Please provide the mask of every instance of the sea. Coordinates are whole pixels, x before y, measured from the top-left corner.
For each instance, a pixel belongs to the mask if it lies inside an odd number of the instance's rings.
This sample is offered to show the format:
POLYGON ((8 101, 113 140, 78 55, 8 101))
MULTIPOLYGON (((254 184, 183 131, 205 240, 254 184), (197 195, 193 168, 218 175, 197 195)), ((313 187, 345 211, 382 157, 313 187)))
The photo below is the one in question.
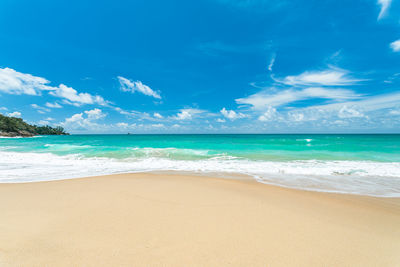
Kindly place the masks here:
POLYGON ((30 138, 0 138, 0 183, 14 183, 44 181, 123 173, 152 172, 171 172, 210 175, 227 179, 237 179, 238 175, 244 175, 261 183, 306 190, 364 195, 382 197, 400 197, 400 135, 394 134, 272 134, 229 134, 133 135, 80 135, 58 136, 38 136, 30 138))

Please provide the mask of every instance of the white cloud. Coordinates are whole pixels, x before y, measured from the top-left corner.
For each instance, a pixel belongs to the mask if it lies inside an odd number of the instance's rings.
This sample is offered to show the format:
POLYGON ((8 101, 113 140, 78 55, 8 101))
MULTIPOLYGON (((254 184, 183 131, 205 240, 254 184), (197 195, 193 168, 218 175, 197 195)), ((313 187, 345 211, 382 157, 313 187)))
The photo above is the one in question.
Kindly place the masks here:
POLYGON ((362 81, 362 80, 349 77, 348 74, 349 72, 345 70, 336 68, 331 68, 326 70, 320 71, 307 71, 295 76, 288 76, 282 79, 277 78, 273 79, 277 82, 293 86, 342 86, 355 84, 358 82, 362 81))
POLYGON ((310 99, 314 98, 323 99, 330 99, 336 101, 340 101, 360 98, 360 95, 351 90, 343 89, 331 89, 319 87, 312 87, 298 90, 292 89, 287 89, 279 91, 275 89, 265 90, 247 97, 243 98, 236 99, 236 102, 239 104, 251 105, 255 109, 259 110, 263 110, 271 106, 274 107, 283 106, 297 101, 310 99))
POLYGON ((113 109, 123 115, 131 115, 131 112, 124 110, 118 107, 116 107, 113 109))
POLYGON ((67 119, 64 121, 68 123, 75 122, 83 120, 83 113, 77 113, 79 114, 75 114, 69 118, 65 118, 67 119))
POLYGON ((380 4, 380 12, 378 16, 378 20, 379 20, 385 16, 388 9, 392 1, 393 0, 378 0, 377 3, 379 6, 380 4))
POLYGON ((129 124, 127 123, 121 122, 116 124, 119 128, 123 128, 124 129, 128 128, 129 124))
POLYGON ((218 118, 216 121, 220 123, 224 123, 227 121, 224 119, 218 118))
POLYGON ((248 117, 244 114, 239 112, 239 113, 236 112, 232 110, 227 110, 224 108, 220 111, 223 116, 231 120, 233 120, 248 117))
POLYGON ((156 128, 164 128, 165 126, 165 125, 160 123, 158 124, 151 124, 151 127, 156 128))
POLYGON ((152 124, 135 124, 137 123, 130 124, 123 122, 121 122, 114 125, 113 126, 118 128, 119 131, 124 130, 136 130, 134 131, 138 133, 149 132, 158 132, 161 130, 165 131, 163 130, 175 129, 180 128, 180 125, 176 124, 173 125, 169 127, 164 124, 160 123, 152 124))
POLYGON ((38 112, 44 114, 46 112, 50 112, 50 109, 43 107, 40 106, 36 104, 31 104, 31 107, 35 108, 38 112))
POLYGON ((397 40, 393 42, 390 44, 390 48, 395 52, 400 52, 400 39, 398 40, 397 40))
POLYGON ((176 119, 181 120, 191 119, 192 118, 192 114, 187 110, 181 110, 181 112, 180 112, 176 115, 176 119))
POLYGON ((22 112, 14 111, 16 112, 8 113, 7 112, 7 116, 12 117, 20 118, 22 114, 20 113, 22 112))
MULTIPOLYGON (((378 125, 383 122, 381 120, 389 115, 396 115, 395 113, 399 106, 400 100, 400 93, 392 93, 383 95, 373 96, 353 101, 348 101, 339 103, 335 103, 297 108, 290 109, 287 113, 287 124, 291 121, 297 122, 312 121, 318 121, 318 123, 334 123, 336 120, 342 122, 341 125, 346 124, 348 119, 357 119, 372 122, 378 125)), ((394 120, 389 120, 389 124, 393 124, 394 120)))
POLYGON ((302 113, 294 112, 290 112, 289 114, 288 112, 289 119, 293 121, 298 122, 303 121, 305 119, 305 115, 302 113))
POLYGON ((400 92, 395 92, 397 93, 392 93, 373 96, 366 98, 361 99, 357 101, 350 101, 339 103, 335 103, 323 105, 312 106, 307 108, 316 108, 322 110, 340 110, 343 106, 352 107, 357 107, 361 108, 365 112, 370 112, 379 110, 383 109, 394 108, 398 106, 400 102, 400 92))
POLYGON ((82 128, 88 130, 98 131, 103 128, 102 126, 95 122, 95 121, 107 116, 99 109, 96 108, 92 110, 83 111, 85 112, 75 114, 70 117, 65 119, 65 122, 61 123, 64 127, 71 129, 78 129, 82 128))
POLYGON ((44 105, 50 108, 62 108, 62 106, 58 103, 57 102, 51 103, 48 102, 44 105))
POLYGON ((0 92, 19 95, 23 94, 32 95, 40 95, 44 91, 48 91, 50 95, 57 97, 63 98, 66 103, 77 105, 88 104, 96 104, 105 105, 109 103, 102 98, 102 97, 98 95, 94 96, 88 93, 79 93, 74 89, 63 84, 61 84, 57 87, 49 86, 50 81, 44 78, 35 76, 28 74, 18 72, 10 68, 0 68, 0 92))
POLYGON ((51 123, 49 121, 45 120, 41 120, 36 124, 41 125, 48 125, 51 123))
POLYGON ((135 130, 139 128, 137 124, 135 123, 130 124, 125 122, 121 122, 117 123, 113 126, 111 127, 115 128, 116 127, 118 131, 120 131, 135 130))
POLYGON ((19 95, 23 94, 32 95, 40 95, 41 91, 46 90, 51 90, 51 87, 46 84, 51 83, 44 78, 18 72, 10 68, 0 68, 0 92, 19 95))
POLYGON ((393 115, 397 115, 395 116, 400 115, 400 110, 393 109, 395 110, 391 110, 389 113, 389 114, 393 115))
POLYGON ((350 108, 345 105, 339 110, 339 112, 338 116, 341 118, 352 118, 356 117, 357 118, 366 116, 364 114, 357 110, 353 108, 350 108))
POLYGON ((331 123, 341 126, 347 126, 348 125, 348 121, 340 120, 336 120, 331 123))
POLYGON ((66 100, 65 103, 70 104, 70 101, 72 104, 79 105, 77 106, 84 104, 92 104, 107 105, 108 102, 104 100, 101 96, 95 95, 97 96, 94 96, 88 93, 78 93, 74 88, 66 86, 67 85, 61 84, 60 83, 59 87, 54 87, 54 90, 49 93, 50 94, 57 97, 63 98, 66 100))
POLYGON ((130 116, 128 117, 136 118, 139 120, 153 120, 159 119, 153 115, 153 116, 146 112, 141 112, 132 110, 128 111, 120 108, 118 107, 112 107, 113 109, 123 115, 130 116))
POLYGON ((260 121, 270 121, 275 119, 277 115, 277 113, 276 109, 270 106, 269 106, 266 112, 265 112, 261 115, 258 117, 259 122, 260 121))
POLYGON ((97 120, 106 116, 107 115, 103 113, 101 109, 96 108, 95 109, 86 111, 83 112, 86 114, 87 114, 88 119, 93 120, 97 120))
MULTIPOLYGON (((247 105, 251 107, 252 113, 261 122, 274 121, 273 127, 277 129, 285 129, 285 127, 299 127, 299 123, 310 128, 319 129, 339 127, 351 126, 353 129, 357 127, 364 128, 371 126, 384 125, 391 127, 398 125, 398 121, 391 119, 387 119, 388 116, 397 116, 399 108, 400 98, 400 92, 371 96, 359 94, 352 90, 334 87, 330 87, 330 85, 310 87, 302 87, 298 88, 287 85, 281 89, 273 88, 265 89, 252 95, 242 98, 236 99, 237 104, 247 105), (302 103, 312 100, 312 105, 302 103)), ((325 84, 338 84, 332 80, 325 84)))
POLYGON ((159 113, 155 112, 153 115, 155 118, 161 119, 164 117, 159 113))
POLYGON ((268 69, 271 73, 272 71, 272 69, 274 65, 276 57, 275 53, 270 60, 270 62, 268 66, 268 69))
POLYGON ((126 78, 119 76, 118 75, 118 80, 120 84, 120 89, 125 92, 129 92, 133 93, 137 91, 145 95, 155 97, 153 98, 161 99, 161 97, 159 93, 153 90, 148 86, 144 84, 140 81, 132 81, 126 78))
POLYGON ((275 88, 263 88, 260 92, 235 100, 238 104, 250 106, 254 115, 257 115, 258 121, 274 121, 277 128, 299 126, 299 123, 320 129, 326 126, 332 127, 339 126, 343 127, 351 122, 351 127, 367 127, 367 125, 390 125, 392 128, 394 123, 392 119, 384 119, 389 115, 395 115, 400 103, 400 92, 371 96, 359 94, 352 90, 341 88, 347 86, 354 85, 363 80, 352 78, 348 71, 332 67, 323 71, 308 71, 296 76, 290 76, 280 79, 274 79, 277 83, 275 88), (312 100, 312 105, 308 104, 304 105, 304 102, 312 100))
POLYGON ((9 109, 5 107, 0 107, 0 111, 1 110, 5 111, 9 109))
POLYGON ((191 120, 194 116, 206 112, 203 110, 192 108, 188 108, 186 109, 181 109, 173 118, 177 120, 191 120))

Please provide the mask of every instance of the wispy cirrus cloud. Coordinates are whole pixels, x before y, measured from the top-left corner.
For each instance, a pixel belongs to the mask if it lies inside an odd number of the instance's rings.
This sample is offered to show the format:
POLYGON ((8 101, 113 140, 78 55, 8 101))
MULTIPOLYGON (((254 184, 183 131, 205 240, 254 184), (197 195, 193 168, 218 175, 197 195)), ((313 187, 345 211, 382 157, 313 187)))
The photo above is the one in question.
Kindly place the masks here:
POLYGON ((275 63, 276 58, 276 54, 273 54, 268 65, 268 69, 271 73, 273 68, 273 67, 275 63))
POLYGON ((322 105, 317 105, 305 108, 306 109, 311 109, 311 108, 323 110, 338 110, 344 106, 349 107, 357 107, 362 109, 363 111, 368 112, 393 108, 400 107, 400 92, 396 92, 394 93, 390 93, 372 96, 364 97, 358 100, 348 101, 338 103, 334 103, 322 105))
POLYGON ((378 20, 382 19, 386 14, 391 4, 392 0, 378 0, 377 3, 380 7, 380 11, 378 16, 378 20))
POLYGON ((62 108, 62 107, 59 103, 55 102, 55 103, 46 102, 45 106, 51 108, 62 108))
POLYGON ((250 105, 253 109, 259 110, 268 109, 269 106, 276 107, 283 106, 299 101, 311 99, 324 99, 334 101, 340 101, 352 99, 356 99, 361 97, 361 95, 354 92, 355 91, 344 89, 331 89, 320 87, 310 87, 303 89, 293 89, 293 88, 282 90, 278 90, 273 88, 268 90, 263 90, 247 97, 236 99, 236 103, 244 105, 250 105))
POLYGON ((349 71, 337 68, 331 67, 325 70, 319 71, 307 71, 302 73, 298 75, 293 75, 287 76, 283 78, 275 78, 273 77, 276 82, 292 86, 340 86, 353 85, 365 80, 359 79, 354 78, 349 75, 349 71))
POLYGON ((295 108, 283 112, 282 115, 286 117, 284 121, 290 124, 290 122, 301 123, 309 121, 319 121, 317 122, 324 125, 333 124, 348 125, 349 120, 353 123, 362 121, 367 124, 370 123, 375 126, 384 123, 393 125, 399 120, 393 118, 400 115, 400 93, 390 93, 366 97, 358 100, 348 101, 343 102, 295 108))
MULTIPOLYGON (((136 119, 141 121, 143 120, 147 120, 154 121, 160 119, 157 115, 153 114, 153 116, 149 113, 148 112, 144 112, 132 110, 126 110, 119 107, 112 107, 113 109, 122 115, 124 115, 131 118, 136 118, 136 119)), ((160 116, 162 115, 160 114, 159 114, 160 116)))
POLYGON ((161 99, 159 92, 155 91, 148 86, 144 84, 140 81, 133 81, 129 79, 125 78, 121 76, 117 76, 118 80, 120 84, 120 87, 121 91, 134 93, 135 92, 139 92, 145 95, 153 97, 159 99, 161 99))
POLYGON ((38 112, 43 114, 47 112, 50 112, 50 109, 40 106, 36 104, 31 104, 31 108, 32 107, 38 111, 38 112))
POLYGON ((333 121, 341 122, 340 126, 347 125, 349 120, 355 123, 357 121, 360 125, 370 123, 374 118, 376 126, 381 122, 377 119, 390 115, 394 116, 400 108, 400 93, 394 93, 378 95, 365 95, 348 88, 355 85, 359 85, 361 81, 365 80, 352 77, 349 71, 337 68, 331 67, 329 69, 318 71, 307 71, 295 76, 287 76, 276 80, 272 87, 261 87, 260 91, 246 97, 236 99, 237 104, 249 107, 252 117, 256 117, 258 121, 265 122, 271 122, 288 125, 295 125, 312 121, 316 125, 334 125, 333 121))
POLYGON ((30 74, 22 73, 10 68, 0 68, 0 92, 9 94, 22 95, 22 94, 35 96, 40 95, 44 92, 47 92, 51 95, 63 99, 65 103, 76 105, 91 104, 107 105, 109 102, 99 95, 92 95, 88 93, 80 93, 76 90, 63 84, 56 86, 50 86, 50 81, 44 78, 36 76, 30 74))
POLYGON ((64 103, 69 104, 74 104, 78 106, 80 105, 87 104, 93 104, 106 105, 110 102, 104 100, 104 98, 98 95, 92 95, 88 93, 78 93, 78 91, 71 87, 69 87, 61 83, 58 87, 54 87, 52 91, 49 92, 50 95, 64 99, 64 103))
POLYGON ((395 92, 376 95, 361 95, 351 90, 331 88, 288 88, 290 89, 278 90, 274 89, 261 91, 248 97, 236 100, 238 104, 246 105, 251 107, 252 118, 256 116, 258 121, 265 122, 270 126, 284 127, 288 128, 309 125, 306 127, 315 127, 319 129, 322 127, 329 127, 334 130, 338 127, 366 128, 371 127, 385 127, 389 129, 395 125, 399 125, 400 107, 400 92, 395 92), (297 101, 310 100, 307 105, 302 104, 298 105, 297 101), (316 102, 315 98, 323 99, 316 102))

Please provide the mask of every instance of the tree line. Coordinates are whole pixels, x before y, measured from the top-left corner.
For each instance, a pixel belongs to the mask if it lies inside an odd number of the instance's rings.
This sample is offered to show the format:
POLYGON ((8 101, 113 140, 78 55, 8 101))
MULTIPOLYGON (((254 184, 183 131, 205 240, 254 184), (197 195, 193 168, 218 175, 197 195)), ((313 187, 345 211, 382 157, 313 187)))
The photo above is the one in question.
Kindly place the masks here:
POLYGON ((60 126, 52 127, 47 125, 45 126, 31 125, 27 123, 20 118, 12 117, 5 116, 0 114, 0 135, 9 135, 16 136, 18 135, 23 136, 46 135, 64 135, 69 134, 65 132, 64 128, 60 126))

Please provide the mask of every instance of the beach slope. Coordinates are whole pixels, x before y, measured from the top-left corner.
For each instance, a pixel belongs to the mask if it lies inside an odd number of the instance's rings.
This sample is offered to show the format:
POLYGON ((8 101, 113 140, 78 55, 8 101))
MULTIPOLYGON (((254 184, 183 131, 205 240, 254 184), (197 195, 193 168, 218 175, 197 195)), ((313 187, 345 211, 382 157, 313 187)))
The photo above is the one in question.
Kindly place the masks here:
POLYGON ((101 177, 21 184, 0 184, 0 266, 7 266, 400 266, 400 200, 393 198, 379 198, 300 191, 276 187, 245 180, 233 180, 170 174, 121 174, 101 177))

